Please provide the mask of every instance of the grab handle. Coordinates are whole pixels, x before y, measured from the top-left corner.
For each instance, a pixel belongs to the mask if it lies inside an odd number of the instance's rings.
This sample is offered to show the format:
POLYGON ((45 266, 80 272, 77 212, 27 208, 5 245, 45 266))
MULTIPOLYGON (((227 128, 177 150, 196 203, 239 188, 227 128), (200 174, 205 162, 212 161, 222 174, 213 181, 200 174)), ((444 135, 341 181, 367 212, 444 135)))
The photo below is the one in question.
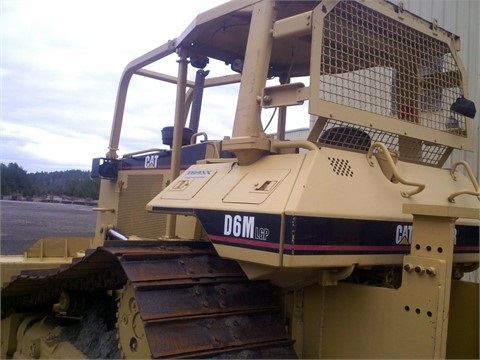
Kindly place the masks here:
POLYGON ((379 148, 385 156, 389 169, 392 173, 394 179, 404 185, 411 186, 415 186, 416 189, 409 191, 401 191, 401 196, 407 198, 420 192, 424 190, 425 184, 409 181, 405 179, 399 174, 395 164, 391 155, 384 143, 378 142, 374 142, 370 147, 367 153, 367 159, 371 167, 375 165, 372 160, 373 153, 375 149, 379 148))
POLYGON ((456 180, 455 172, 457 167, 460 165, 463 165, 474 188, 474 191, 465 189, 460 190, 451 194, 448 198, 448 202, 454 203, 457 196, 464 194, 472 195, 478 198, 480 197, 480 187, 469 165, 466 161, 459 161, 454 164, 450 170, 450 174, 453 180, 456 180))
POLYGON ((204 141, 206 141, 208 140, 208 136, 206 132, 197 132, 192 135, 190 140, 190 144, 195 144, 197 139, 199 136, 203 136, 204 137, 204 141))

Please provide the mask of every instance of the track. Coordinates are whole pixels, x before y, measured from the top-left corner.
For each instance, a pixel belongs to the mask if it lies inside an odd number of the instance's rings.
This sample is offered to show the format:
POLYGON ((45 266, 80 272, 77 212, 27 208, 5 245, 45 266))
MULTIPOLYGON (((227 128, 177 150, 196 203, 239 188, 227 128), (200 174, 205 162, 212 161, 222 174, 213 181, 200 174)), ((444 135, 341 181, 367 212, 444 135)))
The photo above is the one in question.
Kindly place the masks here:
POLYGON ((71 265, 52 270, 33 271, 23 272, 2 289, 2 316, 13 310, 17 312, 48 311, 59 299, 61 294, 69 294, 69 307, 63 314, 66 318, 82 317, 94 299, 110 290, 119 290, 117 324, 121 349, 125 358, 188 358, 209 357, 232 358, 295 358, 291 340, 286 333, 284 324, 274 300, 273 290, 268 282, 248 280, 237 263, 219 258, 210 243, 181 241, 107 241, 103 247, 88 252, 85 257, 74 260, 71 265))

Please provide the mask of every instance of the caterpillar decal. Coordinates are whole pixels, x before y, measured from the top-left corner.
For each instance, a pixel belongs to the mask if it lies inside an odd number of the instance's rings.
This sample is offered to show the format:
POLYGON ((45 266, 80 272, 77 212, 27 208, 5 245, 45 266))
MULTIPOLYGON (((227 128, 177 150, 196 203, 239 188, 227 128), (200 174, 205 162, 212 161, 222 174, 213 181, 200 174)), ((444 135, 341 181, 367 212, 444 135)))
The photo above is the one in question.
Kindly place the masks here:
MULTIPOLYGON (((412 228, 412 223, 400 223, 391 221, 327 218, 285 215, 284 254, 307 255, 321 255, 356 254, 403 254, 408 252, 409 248, 403 245, 411 244, 412 228)), ((218 244, 234 244, 241 247, 276 252, 280 252, 281 234, 281 215, 254 213, 233 213, 196 209, 194 212, 203 225, 212 241, 218 244)), ((455 231, 455 253, 479 252, 479 227, 458 225, 455 231)))

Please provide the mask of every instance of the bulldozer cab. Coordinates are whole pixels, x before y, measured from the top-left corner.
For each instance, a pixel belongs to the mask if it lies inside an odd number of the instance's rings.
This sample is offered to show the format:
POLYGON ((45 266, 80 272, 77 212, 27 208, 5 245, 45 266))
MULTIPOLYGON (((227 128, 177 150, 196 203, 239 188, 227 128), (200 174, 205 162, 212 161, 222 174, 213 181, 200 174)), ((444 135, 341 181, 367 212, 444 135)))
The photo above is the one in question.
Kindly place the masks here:
MULTIPOLYGON (((108 188, 114 180, 123 185, 123 195, 113 202, 101 204, 98 212, 107 218, 98 223, 109 224, 124 223, 122 232, 158 238, 163 230, 137 230, 126 226, 128 219, 119 219, 110 209, 119 207, 123 198, 130 213, 132 203, 138 203, 138 210, 189 166, 203 159, 235 159, 239 166, 252 164, 265 155, 289 152, 303 152, 319 148, 332 148, 387 158, 381 162, 386 176, 396 182, 403 178, 392 164, 398 160, 423 166, 442 168, 454 148, 468 150, 473 147, 472 124, 476 106, 468 99, 466 74, 458 53, 460 41, 455 35, 406 11, 403 7, 389 2, 365 3, 353 1, 298 1, 290 2, 230 1, 196 17, 181 35, 128 64, 120 80, 108 152, 105 158, 94 159, 92 175, 106 179, 103 187, 108 188), (168 148, 138 149, 119 158, 120 138, 129 84, 134 77, 143 77, 171 84, 177 88, 169 103, 174 104, 173 123, 161 131, 168 134, 164 143, 168 148), (128 183, 133 184, 134 170, 146 169, 161 175, 158 185, 138 202, 139 193, 128 197, 128 183), (203 94, 211 88, 224 89, 222 95, 230 95, 231 119, 211 117, 217 112, 206 106, 219 107, 218 99, 205 101, 203 94), (304 123, 310 123, 310 130, 301 140, 285 142, 285 129, 294 127, 303 118, 304 123), (216 141, 208 140, 208 129, 216 129, 214 122, 231 124, 230 133, 221 134, 216 141), (152 71, 156 63, 164 64, 168 61, 179 65, 175 74, 161 72, 170 65, 152 71)), ((145 219, 135 223, 146 229, 157 222, 155 215, 144 213, 145 219)), ((97 244, 104 240, 107 228, 99 226, 97 230, 97 244)), ((169 220, 168 232, 169 236, 176 235, 173 221, 169 220)), ((473 193, 479 192, 474 181, 469 187, 473 193)), ((221 103, 228 103, 222 96, 221 103)))

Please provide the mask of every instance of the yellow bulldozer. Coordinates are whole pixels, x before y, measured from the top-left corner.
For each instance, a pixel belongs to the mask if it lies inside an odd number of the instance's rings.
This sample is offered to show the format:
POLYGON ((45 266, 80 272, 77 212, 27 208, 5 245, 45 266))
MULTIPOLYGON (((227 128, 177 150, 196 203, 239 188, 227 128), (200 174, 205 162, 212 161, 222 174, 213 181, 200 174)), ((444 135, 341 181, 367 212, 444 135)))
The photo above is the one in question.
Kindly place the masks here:
POLYGON ((86 243, 70 239, 37 243, 17 262, 2 255, 1 324, 1 356, 5 358, 479 358, 478 283, 462 281, 463 275, 479 268, 480 187, 467 161, 447 162, 454 149, 472 150, 475 106, 467 95, 467 75, 459 55, 459 37, 389 1, 337 0, 305 1, 233 0, 198 15, 180 36, 129 62, 120 78, 107 155, 92 160, 92 177, 101 179, 95 237, 86 243), (133 77, 168 85, 174 110, 170 124, 158 132, 158 147, 141 148, 120 155, 120 139, 129 85, 133 77), (227 104, 226 97, 233 98, 232 118, 213 124, 212 115, 227 104), (306 119, 311 125, 302 138, 289 138, 287 129, 306 119), (209 129, 219 129, 231 123, 231 129, 219 139, 209 138, 209 129))

